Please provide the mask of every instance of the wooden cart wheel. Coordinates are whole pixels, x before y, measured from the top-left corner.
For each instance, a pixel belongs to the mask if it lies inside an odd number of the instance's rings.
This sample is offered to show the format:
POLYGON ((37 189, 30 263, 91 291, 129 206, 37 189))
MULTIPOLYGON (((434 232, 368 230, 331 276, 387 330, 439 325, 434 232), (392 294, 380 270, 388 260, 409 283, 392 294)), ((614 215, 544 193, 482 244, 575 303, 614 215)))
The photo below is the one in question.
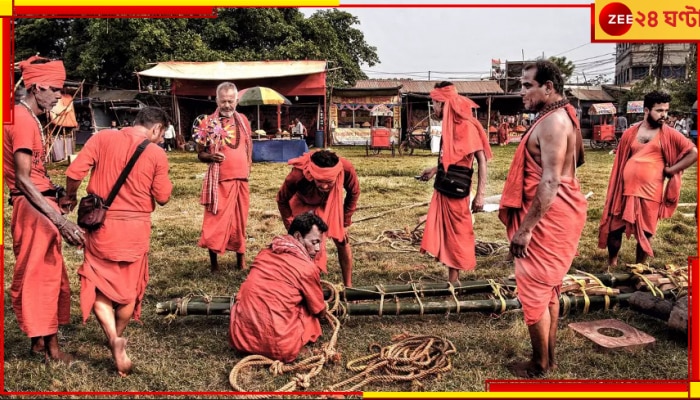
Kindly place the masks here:
POLYGON ((399 146, 399 154, 402 155, 412 155, 413 153, 413 148, 414 147, 410 146, 409 140, 404 140, 399 146))

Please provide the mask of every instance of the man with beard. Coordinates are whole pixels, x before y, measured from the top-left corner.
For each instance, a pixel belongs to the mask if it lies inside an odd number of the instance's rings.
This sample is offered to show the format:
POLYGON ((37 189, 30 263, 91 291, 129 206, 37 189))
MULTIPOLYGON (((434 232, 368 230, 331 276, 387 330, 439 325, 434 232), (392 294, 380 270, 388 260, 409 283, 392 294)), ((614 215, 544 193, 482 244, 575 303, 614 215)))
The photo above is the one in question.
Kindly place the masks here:
POLYGON ((224 81, 216 89, 217 109, 213 114, 199 118, 195 123, 193 138, 197 144, 198 160, 208 163, 209 167, 204 179, 200 203, 205 206, 201 236, 198 245, 209 250, 212 272, 217 273, 219 269, 217 254, 223 254, 227 250, 236 252, 238 269, 245 269, 246 229, 249 207, 249 178, 252 162, 252 140, 250 124, 245 116, 235 111, 238 101, 238 92, 234 83, 224 81))
POLYGON ((514 256, 516 284, 533 350, 531 361, 513 363, 512 372, 520 377, 538 377, 556 367, 555 354, 556 335, 559 313, 559 296, 563 278, 571 266, 586 219, 587 204, 575 174, 576 167, 583 163, 583 145, 575 110, 563 96, 563 80, 560 70, 552 62, 541 60, 525 66, 521 80, 523 101, 526 110, 539 113, 516 150, 504 187, 498 217, 505 224, 510 242, 510 253, 514 256))
POLYGON ((637 240, 636 253, 636 263, 643 263, 653 252, 650 239, 655 233, 659 219, 671 217, 677 206, 680 194, 682 172, 697 160, 697 148, 683 134, 664 123, 669 112, 670 95, 656 90, 647 94, 644 99, 644 119, 642 123, 634 125, 624 132, 617 149, 609 182, 604 209, 599 228, 599 248, 608 248, 608 266, 617 266, 623 233, 628 237, 633 234, 637 240))
POLYGON ((70 363, 73 357, 59 350, 57 334, 59 325, 70 323, 70 287, 62 253, 62 238, 72 245, 83 245, 84 236, 77 225, 61 216, 69 212, 68 200, 64 191, 50 180, 45 166, 46 146, 43 128, 38 115, 48 113, 62 97, 62 90, 66 76, 63 63, 35 56, 19 64, 26 89, 26 96, 14 106, 14 123, 4 125, 3 150, 3 175, 9 191, 12 208, 11 230, 15 260, 14 273, 10 291, 12 304, 19 326, 31 339, 30 353, 45 353, 45 358, 70 363))
POLYGON ((448 282, 455 283, 459 278, 459 271, 470 271, 476 267, 475 248, 475 238, 472 220, 472 213, 483 211, 484 199, 487 177, 487 161, 492 157, 488 138, 481 124, 472 114, 472 108, 476 105, 472 100, 459 95, 453 83, 444 81, 437 84, 430 93, 437 118, 442 119, 442 134, 440 154, 437 166, 425 169, 420 176, 420 180, 427 181, 435 176, 435 187, 429 208, 420 249, 421 253, 429 253, 448 267, 448 282), (451 170, 465 170, 467 178, 461 177, 467 187, 463 189, 463 196, 459 197, 442 190, 442 184, 451 170), (471 177, 474 159, 478 164, 478 182, 475 196, 471 202, 471 177))

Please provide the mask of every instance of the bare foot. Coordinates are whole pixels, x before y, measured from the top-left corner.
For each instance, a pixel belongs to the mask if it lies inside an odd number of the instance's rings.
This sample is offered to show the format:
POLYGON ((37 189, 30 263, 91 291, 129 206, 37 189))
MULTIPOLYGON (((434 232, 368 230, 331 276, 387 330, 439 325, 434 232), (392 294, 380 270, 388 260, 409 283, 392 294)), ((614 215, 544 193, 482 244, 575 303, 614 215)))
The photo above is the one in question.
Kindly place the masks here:
POLYGON ((74 361, 74 357, 67 353, 59 351, 52 352, 46 351, 45 354, 45 359, 47 363, 52 362, 57 362, 62 363, 68 366, 74 361))
POLYGON ((30 350, 29 352, 30 356, 43 355, 46 351, 43 337, 34 337, 36 338, 31 338, 31 343, 30 350))
POLYGON ((131 361, 126 352, 126 346, 127 340, 121 337, 117 337, 112 341, 110 345, 112 353, 117 369, 117 371, 121 377, 126 377, 131 371, 133 367, 132 361, 131 361))
POLYGON ((534 378, 541 378, 545 375, 546 371, 532 363, 531 361, 522 361, 518 362, 515 362, 508 365, 508 369, 517 377, 529 379, 534 378))

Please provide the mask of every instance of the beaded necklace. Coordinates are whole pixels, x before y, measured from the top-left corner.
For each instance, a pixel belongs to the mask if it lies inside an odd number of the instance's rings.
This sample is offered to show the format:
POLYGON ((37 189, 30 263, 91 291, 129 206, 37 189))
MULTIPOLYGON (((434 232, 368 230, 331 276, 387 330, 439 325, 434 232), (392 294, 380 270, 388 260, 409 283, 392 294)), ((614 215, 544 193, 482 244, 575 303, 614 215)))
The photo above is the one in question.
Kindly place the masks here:
POLYGON ((35 113, 33 111, 31 107, 23 100, 22 99, 19 103, 27 109, 37 123, 41 136, 42 147, 45 146, 45 137, 42 125, 35 113))
POLYGON ((555 110, 556 109, 563 107, 569 104, 569 100, 565 98, 561 100, 547 105, 541 110, 540 111, 537 116, 532 122, 529 126, 533 126, 537 121, 550 112, 555 110))

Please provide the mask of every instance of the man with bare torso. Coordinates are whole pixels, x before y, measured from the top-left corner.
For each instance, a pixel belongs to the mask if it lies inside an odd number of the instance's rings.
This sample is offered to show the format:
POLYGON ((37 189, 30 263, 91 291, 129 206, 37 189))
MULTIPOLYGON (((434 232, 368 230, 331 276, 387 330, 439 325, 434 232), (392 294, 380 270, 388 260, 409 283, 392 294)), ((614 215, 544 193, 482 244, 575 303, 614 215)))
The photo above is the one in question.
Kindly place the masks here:
POLYGON ((608 248, 608 262, 611 267, 617 266, 623 233, 635 236, 637 241, 636 252, 636 263, 644 263, 648 256, 653 256, 651 238, 655 234, 659 218, 671 218, 677 206, 680 194, 682 172, 697 160, 697 147, 679 131, 664 123, 668 115, 671 96, 662 92, 654 91, 647 94, 644 99, 644 120, 625 131, 618 146, 609 182, 605 205, 599 229, 599 248, 608 248))
POLYGON ((526 66, 521 79, 523 102, 526 110, 539 113, 516 151, 504 188, 500 206, 499 218, 506 226, 510 243, 510 251, 514 258, 518 295, 529 331, 533 352, 531 360, 512 364, 513 373, 521 377, 538 377, 556 367, 555 356, 556 333, 559 314, 559 295, 563 278, 571 266, 586 219, 587 204, 575 175, 575 168, 583 163, 583 146, 575 110, 563 96, 563 81, 560 70, 549 61, 542 60, 526 66))

